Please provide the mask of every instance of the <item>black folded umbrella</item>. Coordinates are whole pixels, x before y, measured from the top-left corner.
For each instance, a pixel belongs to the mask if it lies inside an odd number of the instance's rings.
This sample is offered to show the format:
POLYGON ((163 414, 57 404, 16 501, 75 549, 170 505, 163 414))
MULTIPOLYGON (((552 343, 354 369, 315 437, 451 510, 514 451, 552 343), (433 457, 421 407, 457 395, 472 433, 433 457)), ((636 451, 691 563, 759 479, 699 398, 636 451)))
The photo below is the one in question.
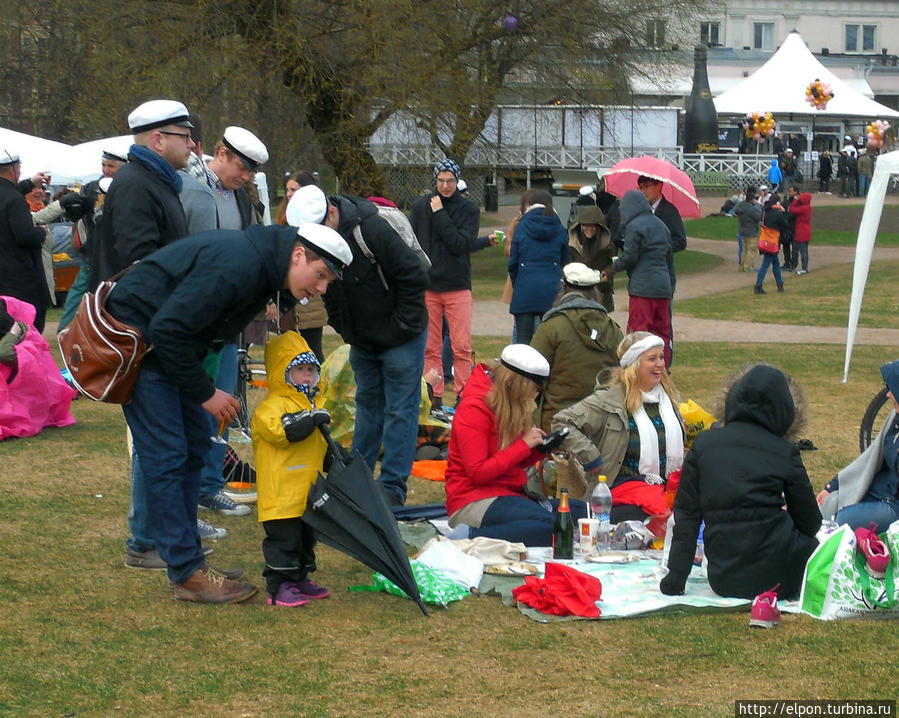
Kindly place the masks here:
POLYGON ((372 472, 362 457, 356 454, 347 462, 325 426, 319 427, 332 450, 332 464, 327 476, 320 474, 315 484, 310 488, 303 520, 314 529, 320 540, 382 574, 394 583, 416 602, 425 615, 429 615, 420 595, 411 567, 405 545, 401 537, 394 517, 373 477, 372 472))

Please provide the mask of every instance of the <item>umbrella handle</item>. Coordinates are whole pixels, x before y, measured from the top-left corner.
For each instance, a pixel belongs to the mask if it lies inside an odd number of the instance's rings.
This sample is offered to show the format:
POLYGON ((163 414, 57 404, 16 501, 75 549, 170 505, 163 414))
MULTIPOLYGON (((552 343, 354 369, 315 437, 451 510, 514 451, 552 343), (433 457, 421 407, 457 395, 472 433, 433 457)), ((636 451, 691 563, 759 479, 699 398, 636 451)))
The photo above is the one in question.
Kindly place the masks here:
POLYGON ((323 436, 332 454, 332 462, 342 467, 346 466, 343 456, 343 449, 333 438, 327 424, 322 424, 318 426, 318 428, 323 436))

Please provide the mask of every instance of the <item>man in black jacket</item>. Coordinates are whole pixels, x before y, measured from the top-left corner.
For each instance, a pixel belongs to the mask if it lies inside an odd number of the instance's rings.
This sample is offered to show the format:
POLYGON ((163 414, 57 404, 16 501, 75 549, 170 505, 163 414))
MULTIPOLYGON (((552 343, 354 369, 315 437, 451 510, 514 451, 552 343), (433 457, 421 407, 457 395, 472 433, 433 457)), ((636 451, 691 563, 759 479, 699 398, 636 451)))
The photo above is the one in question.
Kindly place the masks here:
POLYGON ((49 303, 49 293, 41 256, 41 248, 46 237, 45 229, 35 226, 24 194, 33 190, 43 177, 38 175, 33 179, 19 183, 21 165, 19 155, 12 150, 1 150, 0 155, 0 295, 8 295, 32 304, 36 311, 34 326, 39 332, 43 331, 47 307, 49 303))
POLYGON ((453 365, 454 386, 458 397, 471 372, 471 325, 472 307, 470 250, 477 237, 480 217, 478 207, 459 193, 457 187, 460 170, 456 162, 447 159, 434 166, 436 193, 420 197, 413 203, 410 213, 410 222, 419 242, 432 263, 429 273, 430 285, 425 297, 429 320, 425 360, 425 370, 435 370, 438 377, 434 384, 434 396, 441 397, 444 389, 441 356, 443 317, 447 320, 454 358, 453 365))
POLYGON ((197 526, 197 507, 201 468, 210 443, 209 415, 230 424, 241 405, 231 394, 215 387, 201 363, 209 350, 240 331, 265 305, 269 297, 284 287, 297 299, 309 298, 325 291, 329 281, 334 280, 353 259, 348 246, 336 232, 320 225, 306 225, 299 228, 254 226, 244 231, 222 230, 206 232, 173 243, 146 257, 118 281, 107 302, 107 310, 117 319, 140 329, 147 344, 154 347, 144 360, 129 403, 122 406, 144 474, 146 506, 153 537, 178 600, 219 603, 244 601, 257 591, 254 585, 240 581, 241 571, 221 572, 206 565, 197 526))
POLYGON ((354 259, 341 279, 332 283, 324 297, 329 323, 350 347, 350 360, 356 383, 356 414, 352 446, 373 469, 382 446, 384 451, 378 480, 390 505, 399 506, 405 504, 407 479, 415 456, 427 320, 424 298, 428 278, 418 258, 386 220, 379 216, 376 206, 366 199, 350 195, 331 196, 323 207, 324 195, 316 185, 310 185, 295 192, 287 213, 292 224, 299 217, 293 208, 305 207, 310 212, 325 211, 324 224, 337 231, 350 247, 354 259), (360 238, 372 255, 370 260, 359 246, 360 238))

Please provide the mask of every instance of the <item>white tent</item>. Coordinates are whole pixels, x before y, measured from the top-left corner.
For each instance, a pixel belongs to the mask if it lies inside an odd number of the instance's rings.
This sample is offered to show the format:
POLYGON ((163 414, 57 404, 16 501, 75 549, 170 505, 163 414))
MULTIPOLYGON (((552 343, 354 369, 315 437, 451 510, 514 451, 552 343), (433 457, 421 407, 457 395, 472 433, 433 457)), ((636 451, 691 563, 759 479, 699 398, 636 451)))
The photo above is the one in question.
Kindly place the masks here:
POLYGON ((103 150, 109 150, 125 156, 134 139, 132 135, 115 136, 83 143, 67 148, 68 151, 59 155, 51 167, 52 172, 53 184, 80 185, 100 177, 102 154, 103 150))
POLYGON ((874 173, 867 197, 859 229, 854 267, 843 378, 844 384, 848 379, 849 366, 865 287, 867 279, 888 183, 891 175, 899 173, 899 150, 881 155, 877 160, 874 173))
POLYGON ((69 151, 70 147, 63 143, 45 139, 0 127, 0 149, 5 149, 19 154, 21 162, 21 176, 25 178, 30 177, 39 172, 46 172, 51 173, 53 165, 69 151))
POLYGON ((718 114, 734 114, 743 115, 752 111, 770 112, 779 120, 783 114, 794 114, 832 117, 899 118, 899 113, 865 96, 825 67, 808 49, 798 32, 792 32, 773 56, 753 74, 714 99, 718 114), (806 100, 805 91, 807 86, 816 79, 831 86, 835 95, 824 110, 815 110, 806 100))

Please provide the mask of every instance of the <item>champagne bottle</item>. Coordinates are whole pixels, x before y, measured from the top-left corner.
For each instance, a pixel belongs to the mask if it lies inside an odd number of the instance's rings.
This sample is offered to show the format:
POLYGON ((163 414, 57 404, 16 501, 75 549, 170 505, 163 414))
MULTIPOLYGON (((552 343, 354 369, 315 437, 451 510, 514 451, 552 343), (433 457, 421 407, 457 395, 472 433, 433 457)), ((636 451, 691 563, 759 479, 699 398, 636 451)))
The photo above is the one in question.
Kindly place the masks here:
POLYGON ((554 515, 553 536, 553 559, 573 559, 574 525, 570 512, 568 492, 566 488, 562 488, 560 494, 559 503, 554 515))
POLYGON ((692 92, 686 103, 686 112, 684 126, 684 150, 688 153, 714 152, 718 150, 718 132, 717 113, 710 90, 707 69, 707 49, 704 45, 695 47, 694 58, 694 71, 692 92))

